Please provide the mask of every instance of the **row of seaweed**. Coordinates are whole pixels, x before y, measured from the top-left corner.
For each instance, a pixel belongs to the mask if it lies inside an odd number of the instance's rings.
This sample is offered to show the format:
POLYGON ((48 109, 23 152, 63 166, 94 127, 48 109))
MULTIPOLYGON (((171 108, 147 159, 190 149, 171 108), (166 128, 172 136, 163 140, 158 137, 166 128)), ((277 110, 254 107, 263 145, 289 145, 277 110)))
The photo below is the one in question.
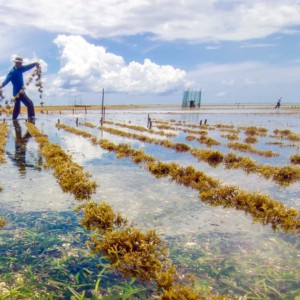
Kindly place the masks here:
MULTIPOLYGON (((0 165, 4 163, 5 161, 5 146, 7 141, 7 137, 9 128, 8 124, 3 122, 4 123, 0 123, 0 165)), ((6 221, 4 218, 0 217, 0 229, 4 227, 6 223, 6 221)), ((0 194, 3 189, 1 185, 0 186, 0 194)))
POLYGON ((275 183, 279 184, 284 187, 289 185, 295 182, 300 181, 300 168, 296 166, 290 165, 288 164, 281 167, 278 167, 265 164, 261 164, 257 162, 253 159, 249 157, 236 155, 235 153, 231 152, 224 154, 217 150, 203 149, 193 148, 191 151, 192 155, 198 159, 206 162, 212 166, 215 167, 221 164, 227 169, 236 169, 238 168, 243 170, 247 173, 254 173, 264 177, 264 178, 273 180, 275 183))
MULTIPOLYGON (((244 152, 248 152, 263 156, 268 157, 278 156, 278 154, 271 151, 257 150, 247 144, 252 144, 257 142, 257 138, 254 135, 256 131, 251 127, 245 128, 245 134, 250 135, 245 140, 246 144, 238 143, 228 143, 227 147, 244 152)), ((200 134, 200 137, 197 137, 190 135, 185 138, 189 141, 197 140, 200 144, 204 144, 209 147, 218 145, 222 144, 220 142, 208 136, 207 130, 196 130, 181 128, 177 128, 165 125, 159 125, 158 128, 163 129, 161 128, 172 130, 182 130, 183 132, 200 134)), ((115 125, 126 128, 133 129, 137 131, 145 132, 154 133, 162 135, 169 137, 176 136, 176 133, 167 133, 163 131, 156 131, 152 129, 148 130, 147 128, 141 126, 129 125, 122 123, 117 123, 110 121, 105 121, 106 124, 115 125)), ((236 133, 231 133, 227 135, 223 135, 223 137, 227 137, 231 140, 237 140, 238 138, 236 133)), ((258 134, 263 131, 261 130, 257 129, 258 134)))
POLYGON ((63 191, 73 194, 76 200, 83 200, 90 199, 92 195, 96 189, 96 183, 90 181, 91 174, 83 171, 83 167, 76 163, 72 161, 71 155, 66 154, 63 150, 58 144, 54 144, 49 141, 48 137, 40 132, 35 125, 29 122, 26 122, 26 125, 30 133, 35 139, 39 145, 42 155, 46 158, 45 167, 54 169, 54 174, 63 191))
MULTIPOLYGON (((238 140, 238 133, 240 129, 244 129, 246 137, 245 143, 231 142, 227 144, 228 147, 243 152, 247 152, 259 155, 266 157, 273 157, 279 154, 267 149, 267 151, 254 149, 250 144, 253 144, 257 142, 257 136, 266 136, 267 129, 260 127, 250 126, 248 127, 240 127, 237 129, 230 129, 233 131, 225 135, 225 134, 220 135, 232 141, 234 140, 238 140)), ((221 144, 219 142, 211 138, 206 138, 207 131, 203 129, 200 130, 182 129, 183 132, 193 133, 200 134, 200 139, 190 135, 185 138, 190 141, 196 140, 200 143, 207 145, 208 147, 221 144)), ((269 137, 274 137, 282 139, 286 138, 285 139, 296 142, 300 140, 299 136, 290 130, 279 130, 277 129, 273 131, 275 135, 269 137)), ((290 164, 300 164, 300 154, 295 154, 290 156, 290 164)), ((282 142, 268 142, 265 144, 274 145, 278 145, 282 147, 295 147, 297 144, 289 144, 287 145, 282 142)), ((215 128, 227 128, 227 125, 217 124, 215 128)))
MULTIPOLYGON (((171 126, 170 126, 168 121, 164 120, 153 120, 152 123, 162 124, 165 129, 171 129, 176 130, 177 128, 173 126, 181 126, 189 128, 199 128, 202 130, 213 130, 217 129, 221 131, 226 131, 233 134, 238 134, 242 129, 247 137, 254 136, 263 136, 261 137, 267 136, 268 131, 269 130, 263 127, 249 126, 239 126, 235 127, 234 125, 222 124, 214 124, 216 125, 208 124, 200 124, 202 125, 194 124, 186 124, 185 122, 170 120, 171 126)), ((272 134, 269 135, 269 137, 286 140, 294 142, 300 142, 300 135, 295 133, 288 129, 281 130, 279 129, 275 129, 272 134)), ((236 139, 238 136, 232 136, 232 139, 236 139)))
MULTIPOLYGON (((89 139, 95 144, 99 144, 102 148, 116 153, 117 157, 131 157, 132 161, 136 163, 143 163, 146 169, 157 178, 166 177, 178 184, 197 190, 199 193, 199 198, 204 202, 213 206, 222 206, 226 208, 231 207, 251 215, 254 222, 259 222, 265 225, 270 224, 273 230, 281 229, 285 232, 291 232, 300 233, 300 213, 297 209, 285 207, 282 203, 273 199, 269 196, 261 193, 255 193, 247 192, 234 185, 226 185, 222 184, 217 180, 196 169, 191 166, 183 167, 175 163, 165 163, 145 153, 140 149, 133 149, 127 144, 115 144, 103 138, 97 142, 94 136, 90 135, 89 139)), ((62 124, 55 125, 69 132, 88 137, 84 131, 62 124)))
MULTIPOLYGON (((246 152, 266 157, 272 157, 280 155, 270 150, 256 150, 251 144, 257 143, 257 139, 255 135, 263 135, 264 133, 263 128, 249 127, 241 127, 245 129, 245 133, 247 136, 244 143, 236 142, 228 142, 227 147, 243 152, 246 152)), ((181 130, 186 133, 190 133, 199 134, 200 138, 192 135, 189 135, 185 138, 189 141, 197 140, 201 144, 203 144, 209 147, 221 145, 220 142, 208 136, 208 132, 207 129, 218 128, 224 128, 219 124, 214 126, 205 124, 206 125, 201 125, 201 129, 199 130, 170 126, 164 123, 161 125, 159 121, 155 121, 160 125, 156 125, 156 127, 162 129, 177 130, 181 130)), ((232 132, 226 135, 224 134, 221 136, 227 138, 230 140, 238 140, 237 132, 240 130, 230 129, 232 132)), ((199 128, 199 125, 185 125, 193 128, 199 128)), ((226 125, 225 128, 224 130, 228 130, 226 125)))
MULTIPOLYGON (((182 143, 173 143, 168 140, 163 140, 157 139, 140 134, 126 132, 121 130, 109 127, 102 126, 98 129, 123 137, 135 139, 144 142, 151 143, 176 150, 178 152, 189 152, 196 158, 209 164, 214 167, 223 164, 228 169, 241 169, 248 173, 255 173, 262 176, 267 179, 271 179, 276 183, 282 186, 287 186, 295 182, 300 181, 300 167, 291 165, 288 164, 281 167, 276 167, 269 165, 260 164, 248 157, 243 156, 239 156, 231 152, 224 154, 217 150, 193 148, 186 144, 182 143)), ((81 123, 82 125, 95 128, 98 127, 91 123, 81 123)))
MULTIPOLYGON (((257 129, 257 131, 254 130, 255 127, 247 127, 245 130, 246 137, 245 139, 245 143, 237 142, 229 142, 226 146, 238 151, 250 153, 266 157, 272 157, 280 155, 270 150, 258 150, 254 148, 251 144, 257 143, 257 139, 256 135, 262 135, 262 130, 257 129)), ((221 145, 220 142, 208 136, 208 131, 204 129, 210 129, 213 127, 210 125, 203 125, 201 130, 186 129, 178 127, 178 129, 184 132, 189 133, 200 134, 200 138, 192 135, 189 135, 185 138, 189 141, 197 140, 201 144, 203 144, 209 147, 221 145)), ((221 136, 231 141, 239 139, 237 133, 240 130, 231 129, 231 132, 227 134, 222 134, 221 136)), ((223 128, 217 125, 216 125, 216 128, 223 128)), ((169 128, 173 128, 172 126, 169 128)), ((166 127, 168 126, 164 125, 166 127)))
POLYGON ((136 125, 129 125, 124 123, 109 121, 106 120, 102 123, 105 124, 113 125, 126 128, 131 129, 138 131, 152 133, 150 134, 155 134, 168 137, 173 137, 177 136, 175 133, 167 132, 161 130, 157 131, 158 130, 149 129, 145 127, 136 125))
MULTIPOLYGON (((233 142, 229 142, 227 145, 228 148, 233 148, 231 149, 237 150, 241 152, 255 154, 260 156, 269 157, 275 157, 280 155, 270 150, 259 150, 254 148, 251 144, 253 142, 253 138, 249 138, 248 142, 247 143, 233 142)), ((207 133, 202 133, 199 138, 195 136, 191 135, 189 135, 185 138, 189 141, 194 141, 194 140, 198 141, 200 144, 204 144, 209 147, 214 146, 221 145, 221 143, 212 138, 207 136, 207 133)))
MULTIPOLYGON (((229 134, 222 134, 221 136, 228 139, 232 141, 239 140, 238 135, 239 131, 243 129, 246 136, 245 143, 235 142, 229 142, 227 145, 228 147, 242 152, 246 152, 267 157, 275 157, 279 154, 270 150, 258 150, 254 148, 248 144, 253 144, 257 142, 257 136, 267 136, 267 129, 262 127, 250 126, 241 126, 236 128, 232 125, 220 124, 213 125, 209 125, 205 124, 200 126, 201 129, 199 130, 169 126, 166 121, 153 120, 154 123, 163 124, 164 129, 181 130, 186 133, 200 134, 200 138, 190 135, 185 138, 189 141, 197 140, 199 143, 204 144, 209 147, 222 144, 220 142, 207 136, 208 133, 207 130, 212 130, 216 128, 222 131, 229 131, 229 134)), ((288 129, 282 130, 276 129, 273 131, 274 135, 270 135, 271 138, 285 139, 291 141, 296 142, 300 142, 300 136, 288 129)), ((282 147, 296 147, 297 144, 285 144, 282 142, 276 141, 278 142, 268 142, 265 144, 272 145, 278 145, 282 147)), ((291 164, 300 164, 300 154, 295 154, 291 155, 289 160, 291 164)), ((183 125, 187 127, 195 128, 199 128, 199 125, 186 124, 181 122, 177 122, 176 125, 183 125)), ((170 122, 175 122, 175 120, 170 120, 170 122)))
MULTIPOLYGON (((202 296, 195 290, 189 286, 178 283, 178 276, 176 276, 176 269, 168 258, 168 250, 164 241, 158 236, 154 230, 150 230, 145 233, 136 228, 133 224, 129 225, 127 220, 119 214, 115 214, 112 208, 105 202, 97 203, 89 199, 95 191, 96 183, 88 181, 90 176, 83 172, 82 167, 72 161, 71 157, 64 152, 59 145, 51 143, 46 135, 40 133, 36 126, 31 123, 26 123, 29 131, 32 134, 39 145, 40 150, 46 160, 45 166, 50 167, 54 169, 54 174, 62 188, 64 192, 68 192, 74 195, 76 200, 88 200, 76 208, 77 212, 83 211, 83 216, 81 223, 84 228, 95 233, 88 244, 94 254, 101 253, 105 259, 107 259, 112 267, 126 277, 133 277, 143 281, 153 283, 157 288, 157 293, 161 299, 167 300, 176 299, 230 299, 226 296, 215 296, 205 291, 202 291, 202 296)), ((88 133, 81 132, 80 135, 90 139, 95 144, 97 140, 88 133)), ((59 128, 68 129, 62 124, 55 124, 59 128)))

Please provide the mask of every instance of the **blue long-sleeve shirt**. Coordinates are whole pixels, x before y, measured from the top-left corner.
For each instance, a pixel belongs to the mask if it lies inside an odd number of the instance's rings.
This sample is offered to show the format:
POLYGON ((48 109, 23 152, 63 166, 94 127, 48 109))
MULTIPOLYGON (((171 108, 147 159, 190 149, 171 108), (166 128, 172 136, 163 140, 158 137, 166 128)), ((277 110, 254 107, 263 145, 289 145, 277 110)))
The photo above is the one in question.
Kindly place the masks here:
POLYGON ((13 96, 16 96, 22 88, 24 86, 23 73, 31 69, 37 65, 37 63, 32 63, 18 68, 15 66, 11 69, 4 81, 3 80, 2 87, 3 87, 9 83, 10 82, 12 83, 13 87, 13 96))

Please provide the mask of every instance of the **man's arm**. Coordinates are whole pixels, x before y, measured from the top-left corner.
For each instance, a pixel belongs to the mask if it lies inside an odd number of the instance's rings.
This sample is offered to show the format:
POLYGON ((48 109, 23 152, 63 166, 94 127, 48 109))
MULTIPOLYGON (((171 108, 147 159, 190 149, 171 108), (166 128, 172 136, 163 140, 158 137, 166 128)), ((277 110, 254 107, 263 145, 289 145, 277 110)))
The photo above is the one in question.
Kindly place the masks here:
POLYGON ((34 62, 36 63, 32 63, 21 67, 21 69, 22 73, 27 71, 38 65, 38 62, 34 62))
POLYGON ((9 72, 9 73, 1 85, 0 88, 2 88, 8 84, 11 80, 12 76, 11 72, 9 72))

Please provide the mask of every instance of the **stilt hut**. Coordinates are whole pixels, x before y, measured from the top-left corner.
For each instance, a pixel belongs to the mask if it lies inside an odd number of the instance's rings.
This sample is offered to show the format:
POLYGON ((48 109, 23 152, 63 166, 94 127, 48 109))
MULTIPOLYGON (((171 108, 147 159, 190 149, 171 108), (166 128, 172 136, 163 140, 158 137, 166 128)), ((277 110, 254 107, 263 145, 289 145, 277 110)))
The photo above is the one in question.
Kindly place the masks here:
POLYGON ((201 105, 201 90, 186 90, 183 92, 182 107, 191 107, 189 108, 200 107, 201 105))

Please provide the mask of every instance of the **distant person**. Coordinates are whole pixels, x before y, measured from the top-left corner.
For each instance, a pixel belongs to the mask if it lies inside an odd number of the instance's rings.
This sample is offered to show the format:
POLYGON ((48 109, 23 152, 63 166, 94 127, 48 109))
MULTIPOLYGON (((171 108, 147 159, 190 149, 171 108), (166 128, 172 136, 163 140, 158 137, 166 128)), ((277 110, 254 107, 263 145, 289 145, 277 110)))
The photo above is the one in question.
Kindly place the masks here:
POLYGON ((281 96, 278 100, 276 105, 275 108, 280 108, 281 104, 282 97, 281 96))
POLYGON ((17 119, 20 113, 21 107, 21 102, 27 107, 28 119, 30 120, 34 119, 35 115, 34 106, 31 100, 22 89, 24 86, 23 73, 33 68, 39 64, 37 62, 26 65, 23 66, 23 57, 16 56, 14 60, 15 66, 12 68, 3 82, 0 86, 0 89, 6 86, 10 81, 13 86, 13 95, 15 98, 18 94, 17 100, 16 98, 15 101, 12 118, 15 120, 17 119))
POLYGON ((195 100, 191 100, 189 101, 190 103, 190 108, 194 108, 195 106, 195 100))

